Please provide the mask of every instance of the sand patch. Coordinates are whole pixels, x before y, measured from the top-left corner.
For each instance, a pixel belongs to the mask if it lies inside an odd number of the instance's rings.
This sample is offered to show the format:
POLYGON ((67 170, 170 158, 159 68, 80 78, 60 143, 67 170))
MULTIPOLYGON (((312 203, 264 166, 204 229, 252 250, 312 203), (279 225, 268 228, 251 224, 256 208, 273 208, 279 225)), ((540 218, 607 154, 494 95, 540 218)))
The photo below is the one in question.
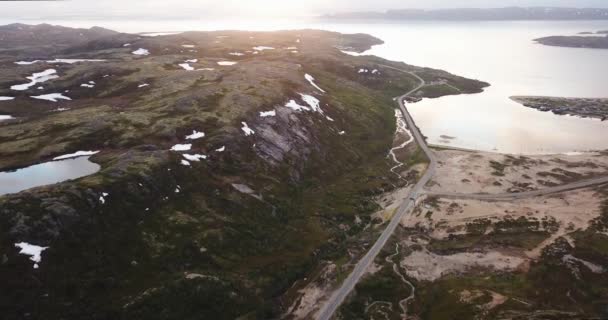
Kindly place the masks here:
POLYGON ((452 150, 435 150, 438 163, 436 174, 425 189, 434 192, 485 193, 491 194, 495 193, 516 192, 535 190, 583 179, 608 174, 608 156, 604 156, 599 153, 579 153, 568 155, 550 155, 528 156, 508 155, 496 153, 452 150))
POLYGON ((401 266, 406 272, 408 276, 421 281, 433 281, 449 274, 464 272, 468 271, 474 268, 484 268, 503 271, 515 271, 519 265, 523 263, 524 259, 517 257, 505 255, 496 251, 492 251, 481 253, 458 253, 450 255, 438 255, 425 249, 420 251, 415 251, 401 261, 401 266))

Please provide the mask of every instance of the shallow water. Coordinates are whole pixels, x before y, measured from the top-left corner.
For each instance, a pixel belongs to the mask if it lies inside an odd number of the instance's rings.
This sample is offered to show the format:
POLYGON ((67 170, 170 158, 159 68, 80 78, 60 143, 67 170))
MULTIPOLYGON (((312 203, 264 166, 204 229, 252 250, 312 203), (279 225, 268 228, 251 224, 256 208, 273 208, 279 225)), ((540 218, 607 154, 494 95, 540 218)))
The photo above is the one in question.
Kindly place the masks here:
POLYGON ((15 193, 35 187, 47 185, 78 178, 92 174, 100 170, 100 166, 90 161, 88 157, 79 157, 79 158, 57 161, 52 161, 27 167, 13 171, 0 172, 0 196, 6 194, 15 193))
POLYGON ((548 35, 573 34, 587 30, 600 30, 608 26, 608 22, 471 22, 433 23, 427 22, 414 25, 375 25, 371 33, 381 35, 387 44, 371 49, 368 53, 417 65, 443 69, 456 74, 489 82, 491 86, 484 93, 430 99, 408 106, 417 124, 428 138, 430 143, 483 150, 496 150, 501 152, 530 154, 541 153, 557 153, 608 148, 608 122, 568 116, 560 116, 527 108, 509 99, 512 95, 542 95, 576 97, 608 97, 608 50, 580 49, 549 47, 534 43, 532 39, 548 35), (457 138, 452 140, 441 139, 442 135, 457 138))

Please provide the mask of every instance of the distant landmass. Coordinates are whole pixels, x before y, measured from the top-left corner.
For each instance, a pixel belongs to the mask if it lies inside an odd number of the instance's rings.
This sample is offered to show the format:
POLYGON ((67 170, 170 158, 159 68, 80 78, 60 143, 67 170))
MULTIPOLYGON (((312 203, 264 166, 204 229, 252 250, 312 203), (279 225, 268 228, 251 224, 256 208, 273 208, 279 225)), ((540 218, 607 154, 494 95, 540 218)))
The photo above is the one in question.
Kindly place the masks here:
POLYGON ((594 33, 592 32, 583 32, 579 33, 579 36, 552 36, 535 39, 535 41, 544 45, 561 47, 582 48, 604 49, 608 49, 608 31, 599 31, 594 33))
POLYGON ((477 8, 466 8, 444 9, 431 10, 413 9, 390 10, 383 12, 357 12, 330 14, 321 17, 325 19, 380 19, 403 20, 608 20, 608 9, 594 8, 567 8, 545 7, 507 7, 505 8, 489 8, 485 9, 477 8))

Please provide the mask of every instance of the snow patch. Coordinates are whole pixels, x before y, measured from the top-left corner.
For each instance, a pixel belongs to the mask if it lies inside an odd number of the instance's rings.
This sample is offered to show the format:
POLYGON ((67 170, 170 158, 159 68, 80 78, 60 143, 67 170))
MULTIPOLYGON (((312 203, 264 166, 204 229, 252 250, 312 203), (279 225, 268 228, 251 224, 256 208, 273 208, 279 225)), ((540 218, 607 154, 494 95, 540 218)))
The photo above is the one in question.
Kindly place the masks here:
POLYGON ((302 94, 300 94, 303 100, 311 107, 314 112, 318 112, 322 114, 324 113, 320 107, 320 101, 316 98, 310 95, 302 94))
POLYGON ((186 63, 197 63, 198 61, 198 59, 188 59, 190 60, 185 60, 186 63))
POLYGON ((256 132, 250 128, 249 127, 246 122, 241 122, 242 124, 242 130, 245 134, 245 136, 249 136, 254 134, 256 132))
POLYGON ((188 48, 194 48, 195 46, 196 45, 185 44, 180 46, 183 46, 181 47, 188 48))
POLYGON ((42 100, 53 101, 51 102, 56 102, 59 100, 70 100, 72 99, 60 93, 49 93, 51 94, 47 94, 36 96, 31 96, 31 98, 42 100))
POLYGON ((192 145, 193 144, 176 144, 169 150, 174 151, 187 151, 191 149, 192 145))
POLYGON ((224 147, 226 146, 223 146, 215 150, 217 152, 224 152, 226 148, 224 147))
POLYGON ((183 158, 180 163, 181 165, 186 166, 190 166, 190 162, 186 161, 188 160, 183 160, 183 158))
POLYGON ((42 83, 52 79, 58 78, 58 76, 55 69, 48 69, 39 73, 35 73, 31 76, 27 77, 30 81, 29 83, 10 86, 13 91, 14 90, 21 91, 26 90, 38 83, 42 83))
POLYGON ((34 64, 40 62, 40 60, 35 60, 33 61, 20 61, 14 62, 15 64, 20 65, 29 65, 34 64))
POLYGON ((145 83, 143 84, 138 85, 138 89, 139 88, 145 87, 150 85, 146 83, 145 83))
POLYGON ((272 117, 276 116, 276 111, 274 110, 269 111, 261 112, 259 113, 260 117, 272 117))
POLYGON ((14 119, 12 116, 8 115, 0 115, 0 121, 14 119))
POLYGON ((54 161, 80 157, 85 156, 90 156, 99 153, 99 151, 77 151, 77 152, 69 154, 62 155, 57 157, 53 158, 54 161))
POLYGON ((323 93, 325 93, 325 91, 318 86, 314 81, 315 81, 315 78, 309 74, 305 74, 305 79, 314 87, 318 90, 323 93))
POLYGON ((102 192, 101 197, 100 195, 99 200, 101 204, 105 204, 105 196, 106 198, 109 194, 105 192, 102 192))
POLYGON ((7 101, 16 99, 14 97, 4 96, 0 96, 0 101, 7 101))
POLYGON ((50 247, 45 247, 34 245, 25 242, 15 243, 15 247, 17 247, 21 249, 19 253, 22 254, 30 256, 30 260, 34 262, 34 269, 38 269, 38 263, 42 262, 41 261, 41 255, 42 251, 43 251, 49 248, 50 247))
POLYGON ((238 64, 236 63, 238 62, 230 61, 220 61, 216 63, 221 66, 230 66, 238 64))
POLYGON ((246 54, 239 52, 232 52, 230 53, 229 54, 229 55, 236 56, 243 56, 246 54))
POLYGON ((188 71, 191 71, 196 70, 191 66, 189 65, 191 64, 185 63, 181 63, 183 64, 179 64, 179 66, 188 71))
POLYGON ((61 63, 72 64, 80 62, 103 62, 107 60, 103 59, 63 59, 59 58, 61 59, 48 60, 47 63, 54 64, 61 63))
POLYGON ((182 155, 186 160, 194 162, 200 162, 201 159, 205 160, 207 157, 206 155, 198 154, 184 154, 182 155))
POLYGON ((82 86, 80 87, 93 88, 94 86, 94 84, 89 84, 85 83, 80 85, 82 86))
POLYGON ((132 52, 132 54, 137 55, 149 55, 150 53, 147 49, 141 48, 138 49, 132 52))
POLYGON ((260 51, 268 50, 272 50, 276 49, 274 47, 266 46, 257 46, 252 48, 255 49, 253 50, 260 51))
POLYGON ((205 137, 205 133, 203 132, 199 132, 195 130, 194 129, 192 134, 185 137, 188 140, 194 140, 199 139, 205 137))
POLYGON ((291 109, 292 109, 296 111, 302 111, 302 110, 306 111, 310 111, 310 108, 303 106, 299 104, 294 100, 292 99, 284 106, 291 109))
POLYGON ((571 152, 567 152, 563 153, 564 155, 569 156, 577 156, 584 155, 584 153, 582 152, 578 152, 575 151, 571 152))
POLYGON ((354 52, 355 51, 340 50, 342 53, 353 56, 360 56, 364 55, 362 53, 354 52))

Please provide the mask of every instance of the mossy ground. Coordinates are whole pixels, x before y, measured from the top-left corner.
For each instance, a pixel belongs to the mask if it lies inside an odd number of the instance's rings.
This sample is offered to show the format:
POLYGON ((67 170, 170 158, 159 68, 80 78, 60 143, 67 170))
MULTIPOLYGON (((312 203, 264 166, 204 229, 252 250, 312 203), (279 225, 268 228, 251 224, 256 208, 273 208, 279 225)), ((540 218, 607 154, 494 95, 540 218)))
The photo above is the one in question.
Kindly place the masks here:
MULTIPOLYGON (((21 112, 13 105, 0 110, 14 113, 22 119, 0 126, 0 168, 13 168, 47 160, 56 155, 82 149, 103 151, 92 159, 104 167, 95 175, 0 198, 0 252, 8 258, 0 266, 2 308, 5 319, 96 319, 119 318, 146 319, 264 319, 277 317, 285 310, 281 299, 296 280, 303 279, 326 260, 346 262, 347 248, 363 235, 371 236, 363 230, 377 206, 373 198, 394 184, 387 153, 391 146, 395 129, 393 97, 408 91, 417 84, 413 76, 381 68, 382 58, 345 56, 334 47, 338 44, 366 48, 378 39, 315 31, 255 33, 255 45, 247 32, 205 33, 186 33, 175 36, 135 39, 134 47, 148 47, 153 54, 146 58, 135 57, 119 43, 108 39, 71 48, 68 52, 98 54, 110 60, 102 65, 62 66, 60 80, 51 84, 53 90, 68 90, 86 79, 96 79, 98 91, 91 93, 74 89, 74 101, 51 105, 22 99, 21 112), (292 150, 280 164, 269 163, 253 145, 272 142, 241 135, 240 122, 246 120, 254 129, 260 121, 258 112, 279 106, 303 92, 315 90, 304 80, 304 72, 315 75, 317 84, 328 92, 319 96, 322 108, 334 119, 333 123, 314 113, 294 114, 300 121, 276 125, 292 138, 292 150), (232 51, 245 51, 261 43, 279 48, 291 46, 302 39, 298 56, 280 49, 249 57, 234 58, 239 66, 205 73, 187 72, 174 66, 191 55, 183 51, 182 43, 196 43, 200 51, 199 66, 218 68, 216 62, 232 51), (166 151, 194 129, 204 129, 206 138, 192 143, 194 151, 214 156, 190 167, 180 166, 181 155, 166 151), (22 239, 51 246, 44 253, 40 269, 33 270, 26 256, 19 255, 12 243, 22 239), (364 77, 356 72, 362 65, 380 68, 382 77, 364 77), (231 183, 246 183, 263 197, 259 198, 237 191, 231 183), (300 143, 295 132, 307 133, 308 143, 300 143), (56 106, 70 106, 69 112, 51 113, 56 106), (101 192, 109 193, 104 204, 98 202, 101 192), (214 151, 224 145, 228 151, 217 155, 214 151), (151 85, 142 89, 138 85, 145 82, 151 85)), ((478 90, 485 85, 445 73, 398 64, 431 78, 442 77, 478 90)), ((418 150, 406 163, 411 165, 425 161, 418 150)), ((2 86, 14 80, 1 78, 2 86)))

